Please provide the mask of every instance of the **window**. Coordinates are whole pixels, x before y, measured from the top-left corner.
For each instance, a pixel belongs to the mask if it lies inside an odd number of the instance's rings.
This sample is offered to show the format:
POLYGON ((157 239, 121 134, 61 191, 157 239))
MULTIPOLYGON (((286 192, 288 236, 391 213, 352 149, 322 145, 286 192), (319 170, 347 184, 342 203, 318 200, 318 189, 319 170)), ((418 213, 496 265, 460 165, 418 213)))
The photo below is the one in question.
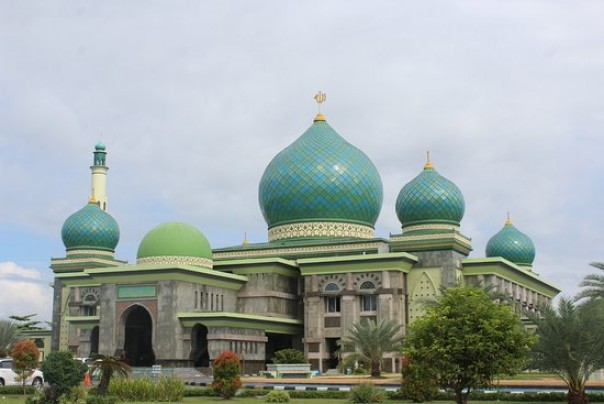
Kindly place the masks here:
POLYGON ((333 283, 329 283, 324 287, 324 291, 329 292, 338 292, 340 289, 339 285, 336 283, 335 283, 331 282, 333 283))
POLYGON ((366 281, 362 283, 360 287, 361 290, 373 290, 376 288, 374 283, 370 281, 366 281))
POLYGON ((82 310, 83 316, 96 316, 96 306, 82 306, 82 310))
POLYGON ((340 311, 340 297, 338 296, 335 296, 331 297, 326 297, 324 298, 325 306, 325 312, 332 313, 339 313, 340 311))
POLYGON ((364 281, 360 286, 360 291, 366 294, 362 294, 360 302, 361 306, 361 311, 377 311, 377 295, 371 294, 367 294, 374 292, 376 288, 374 283, 370 281, 364 281))
POLYGON ((377 309, 377 296, 375 295, 362 295, 361 298, 361 311, 376 311, 377 309))

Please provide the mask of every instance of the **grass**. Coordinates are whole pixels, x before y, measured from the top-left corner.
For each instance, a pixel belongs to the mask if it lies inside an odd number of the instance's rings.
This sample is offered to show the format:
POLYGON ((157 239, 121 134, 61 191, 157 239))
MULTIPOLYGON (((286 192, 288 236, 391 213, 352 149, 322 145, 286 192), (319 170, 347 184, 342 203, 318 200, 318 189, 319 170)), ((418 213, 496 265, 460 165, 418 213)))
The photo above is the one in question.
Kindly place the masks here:
MULTIPOLYGON (((203 403, 246 404, 257 404, 265 402, 263 397, 259 398, 235 398, 231 400, 224 400, 218 397, 186 397, 181 403, 203 403)), ((0 397, 0 404, 24 404, 26 396, 18 395, 5 395, 0 397)), ((291 399, 289 403, 292 404, 318 404, 325 403, 326 399, 291 399)), ((349 403, 346 399, 329 399, 329 403, 342 404, 349 403)), ((476 404, 495 404, 498 402, 490 401, 474 401, 470 400, 469 403, 476 404)), ((429 404, 454 404, 454 401, 433 401, 429 404)), ((384 403, 411 403, 411 401, 392 400, 388 400, 384 403)), ((505 404, 532 404, 529 402, 505 402, 505 404)), ((554 403, 541 402, 537 404, 561 404, 560 402, 554 403)))

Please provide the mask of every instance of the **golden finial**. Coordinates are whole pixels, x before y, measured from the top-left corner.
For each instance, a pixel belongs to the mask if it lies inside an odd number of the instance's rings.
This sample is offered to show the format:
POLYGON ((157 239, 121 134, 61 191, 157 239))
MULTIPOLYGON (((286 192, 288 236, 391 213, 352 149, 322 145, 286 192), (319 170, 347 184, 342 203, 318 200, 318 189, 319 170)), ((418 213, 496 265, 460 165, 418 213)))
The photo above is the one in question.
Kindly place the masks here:
POLYGON ((314 97, 314 98, 318 105, 318 112, 314 119, 315 123, 317 121, 326 121, 326 120, 325 116, 321 113, 321 104, 325 102, 326 100, 326 94, 321 91, 319 91, 314 97))
POLYGON ((96 204, 97 202, 96 198, 94 196, 90 196, 89 200, 89 204, 90 203, 96 204))
POLYGON ((244 239, 242 243, 243 246, 250 244, 249 240, 247 238, 247 232, 244 232, 244 239))
POLYGON ((505 224, 507 226, 512 226, 513 224, 510 218, 510 213, 508 210, 507 214, 507 218, 505 224))
POLYGON ((427 151, 426 154, 427 161, 424 167, 424 169, 430 169, 434 168, 434 167, 430 160, 430 151, 427 151))

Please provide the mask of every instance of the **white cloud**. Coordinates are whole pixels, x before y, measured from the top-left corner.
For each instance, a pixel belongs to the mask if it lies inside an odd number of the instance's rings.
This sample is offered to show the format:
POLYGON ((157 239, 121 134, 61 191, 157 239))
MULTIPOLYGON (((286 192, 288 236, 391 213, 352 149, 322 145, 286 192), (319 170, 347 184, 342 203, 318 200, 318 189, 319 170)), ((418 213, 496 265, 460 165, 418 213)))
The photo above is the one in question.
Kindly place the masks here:
POLYGON ((2 304, 0 308, 0 318, 7 318, 12 315, 22 315, 36 313, 35 319, 41 321, 50 321, 52 317, 52 290, 49 286, 15 281, 7 281, 3 280, 2 285, 3 291, 2 304))
POLYGON ((20 267, 17 263, 10 261, 6 262, 0 262, 0 279, 13 278, 11 279, 19 278, 23 278, 31 280, 35 280, 40 279, 41 276, 39 271, 36 269, 31 269, 20 267))

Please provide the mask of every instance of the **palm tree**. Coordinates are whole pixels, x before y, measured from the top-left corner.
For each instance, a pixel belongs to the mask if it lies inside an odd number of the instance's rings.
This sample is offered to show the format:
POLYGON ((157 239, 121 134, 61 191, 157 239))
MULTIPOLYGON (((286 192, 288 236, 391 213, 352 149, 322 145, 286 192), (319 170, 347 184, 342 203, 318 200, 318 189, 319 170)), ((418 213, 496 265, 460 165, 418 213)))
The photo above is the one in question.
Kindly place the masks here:
POLYGON ((566 383, 568 387, 568 404, 584 404, 588 402, 585 390, 585 384, 590 375, 595 371, 604 367, 604 310, 604 299, 593 300, 581 305, 577 304, 573 299, 560 298, 557 309, 547 307, 541 312, 539 317, 531 316, 538 328, 539 342, 533 349, 535 366, 542 370, 556 372, 566 383))
MULTIPOLYGON (((604 274, 593 273, 586 276, 580 284, 579 286, 586 288, 577 295, 577 299, 581 299, 586 298, 591 300, 596 299, 600 299, 604 298, 604 274)), ((604 263, 598 262, 593 262, 589 264, 595 268, 604 271, 604 263)))
POLYGON ((0 320, 0 357, 6 357, 10 351, 12 346, 19 338, 19 331, 17 325, 13 321, 7 320, 0 320))
POLYGON ((101 378, 98 387, 98 391, 100 395, 106 395, 112 376, 116 374, 123 376, 128 376, 132 368, 126 363, 114 357, 102 355, 98 355, 91 366, 90 372, 93 373, 97 370, 100 370, 101 378))
POLYGON ((363 319, 359 322, 354 324, 347 337, 342 340, 344 346, 354 344, 354 352, 350 354, 359 361, 369 364, 372 377, 379 377, 381 372, 381 364, 384 352, 399 350, 402 338, 401 325, 391 320, 380 321, 376 322, 372 320, 363 319))

